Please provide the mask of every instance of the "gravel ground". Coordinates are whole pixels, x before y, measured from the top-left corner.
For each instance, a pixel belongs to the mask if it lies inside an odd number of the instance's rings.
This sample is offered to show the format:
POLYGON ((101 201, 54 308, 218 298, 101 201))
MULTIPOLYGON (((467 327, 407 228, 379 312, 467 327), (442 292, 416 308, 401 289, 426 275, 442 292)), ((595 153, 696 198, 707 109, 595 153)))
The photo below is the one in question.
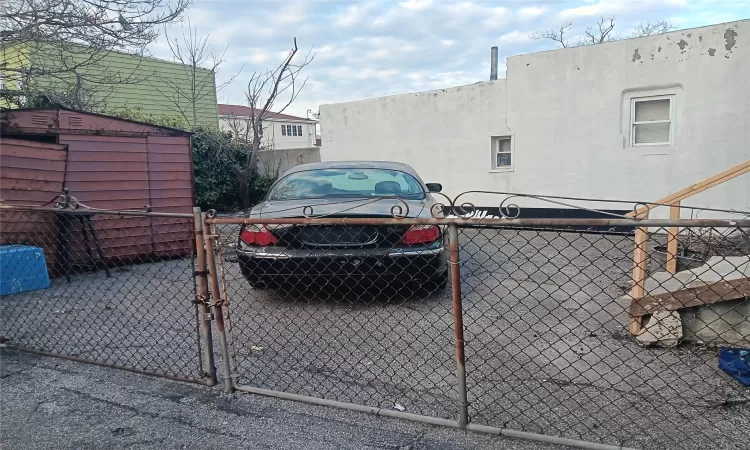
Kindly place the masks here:
POLYGON ((497 449, 541 450, 559 448, 542 444, 474 433, 323 407, 246 394, 220 395, 217 388, 210 388, 57 359, 38 356, 0 348, 0 390, 2 394, 0 448, 7 450, 64 449, 94 448, 99 449, 368 449, 404 450, 497 449))
MULTIPOLYGON (((577 439, 645 448, 742 448, 750 431, 750 392, 717 369, 716 350, 685 345, 674 349, 643 349, 622 328, 627 323, 626 306, 621 301, 632 264, 632 238, 589 234, 465 229, 461 231, 461 270, 470 412, 472 422, 577 439)), ((402 292, 396 297, 386 294, 384 281, 369 289, 313 289, 299 285, 287 290, 254 290, 244 281, 230 252, 225 252, 223 262, 230 312, 233 375, 240 384, 453 419, 458 414, 450 289, 429 295, 402 292)), ((120 268, 109 280, 99 273, 78 275, 70 285, 55 281, 49 290, 0 298, 3 336, 12 343, 157 371, 196 377, 200 372, 193 305, 192 266, 187 259, 120 268)), ((220 232, 231 243, 238 228, 224 226, 220 232)))
MULTIPOLYGON (((576 439, 645 448, 732 447, 750 433, 750 392, 718 369, 716 350, 687 346, 674 349, 646 349, 638 346, 622 328, 627 323, 626 304, 618 300, 625 292, 632 265, 632 237, 571 233, 462 229, 461 234, 461 272, 470 410, 472 422, 576 439)), ((380 282, 372 289, 322 291, 298 285, 282 290, 253 290, 242 277, 230 251, 224 255, 226 286, 230 300, 235 374, 240 384, 386 408, 403 407, 409 412, 448 418, 458 417, 450 289, 427 296, 410 295, 391 297, 380 282)), ((236 227, 224 227, 223 235, 236 236, 236 227)))

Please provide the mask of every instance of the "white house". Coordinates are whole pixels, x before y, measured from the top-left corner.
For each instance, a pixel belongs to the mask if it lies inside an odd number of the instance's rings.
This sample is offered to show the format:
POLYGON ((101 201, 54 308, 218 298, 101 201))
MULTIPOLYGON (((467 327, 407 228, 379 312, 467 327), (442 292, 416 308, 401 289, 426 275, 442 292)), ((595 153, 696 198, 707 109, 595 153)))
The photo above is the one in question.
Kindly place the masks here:
MULTIPOLYGON (((316 120, 284 114, 269 112, 264 121, 263 145, 267 148, 277 150, 305 148, 310 148, 320 144, 316 139, 316 120)), ((245 132, 251 112, 249 107, 240 105, 218 104, 219 123, 222 130, 241 134, 245 132)))
MULTIPOLYGON (((641 201, 654 201, 750 159, 750 19, 736 22, 596 45, 547 51, 508 58, 505 79, 445 89, 321 106, 322 160, 362 159, 402 161, 411 165, 429 182, 442 182, 445 193, 452 197, 464 191, 480 190, 641 201)), ((750 174, 745 174, 683 202, 690 206, 750 210, 750 174)), ((460 198, 482 206, 498 206, 501 197, 473 194, 460 198)), ((634 205, 608 202, 588 206, 627 210, 634 205)), ((523 206, 555 207, 522 198, 515 202, 523 206)), ((651 216, 664 217, 668 210, 651 216)))

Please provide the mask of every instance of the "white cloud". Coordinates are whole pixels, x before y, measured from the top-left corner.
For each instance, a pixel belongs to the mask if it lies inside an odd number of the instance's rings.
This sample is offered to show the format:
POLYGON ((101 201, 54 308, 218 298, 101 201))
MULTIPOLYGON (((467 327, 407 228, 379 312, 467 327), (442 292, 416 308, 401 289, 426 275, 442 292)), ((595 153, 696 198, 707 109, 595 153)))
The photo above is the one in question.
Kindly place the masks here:
POLYGON ((543 15, 547 11, 547 7, 525 7, 518 11, 518 15, 521 20, 526 21, 532 20, 537 18, 543 15))
MULTIPOLYGON (((667 20, 679 26, 700 26, 729 17, 728 12, 740 15, 748 9, 738 0, 693 0, 685 4, 685 0, 583 0, 578 2, 539 0, 528 3, 508 0, 463 0, 459 3, 442 0, 324 0, 253 2, 251 8, 239 8, 237 0, 194 0, 188 15, 201 36, 210 35, 209 41, 217 50, 228 46, 225 63, 216 80, 226 79, 244 64, 244 69, 235 82, 220 93, 222 99, 242 103, 249 76, 252 72, 274 67, 283 60, 292 43, 292 37, 297 37, 301 56, 312 46, 317 56, 302 74, 310 79, 299 97, 287 112, 304 117, 306 108, 316 109, 321 104, 463 85, 487 79, 488 49, 494 45, 500 46, 500 61, 511 55, 554 48, 552 41, 530 41, 529 32, 550 29, 569 19, 575 25, 570 34, 572 42, 588 26, 595 25, 600 16, 616 16, 619 33, 624 36, 640 21, 667 20)), ((163 41, 158 41, 148 49, 157 56, 172 58, 163 41)), ((179 24, 168 28, 178 36, 182 35, 179 24)))
POLYGON ((344 12, 334 17, 333 24, 340 27, 349 28, 356 26, 362 22, 370 15, 369 13, 372 8, 372 4, 354 4, 354 5, 347 7, 344 12))
POLYGON ((602 0, 595 3, 567 9, 563 10, 559 13, 559 16, 564 19, 572 19, 586 17, 609 15, 615 14, 628 6, 628 4, 620 0, 602 0))
POLYGON ((399 3, 401 7, 412 10, 423 10, 432 5, 433 1, 431 0, 407 0, 407 1, 399 3))
POLYGON ((515 30, 501 36, 500 39, 501 42, 509 44, 529 42, 531 40, 529 37, 529 33, 520 32, 520 31, 515 30))

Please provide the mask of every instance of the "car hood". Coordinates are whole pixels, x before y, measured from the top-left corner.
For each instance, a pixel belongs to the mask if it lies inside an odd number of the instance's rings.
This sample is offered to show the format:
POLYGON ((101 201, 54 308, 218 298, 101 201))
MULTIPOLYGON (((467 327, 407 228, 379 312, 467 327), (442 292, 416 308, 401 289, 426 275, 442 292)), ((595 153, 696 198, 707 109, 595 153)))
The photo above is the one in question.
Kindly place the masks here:
POLYGON ((250 216, 262 218, 289 218, 310 216, 314 217, 319 216, 369 217, 391 217, 392 213, 403 214, 411 218, 421 218, 430 217, 430 208, 434 202, 429 196, 423 200, 382 198, 347 198, 270 201, 259 204, 252 208, 250 216))

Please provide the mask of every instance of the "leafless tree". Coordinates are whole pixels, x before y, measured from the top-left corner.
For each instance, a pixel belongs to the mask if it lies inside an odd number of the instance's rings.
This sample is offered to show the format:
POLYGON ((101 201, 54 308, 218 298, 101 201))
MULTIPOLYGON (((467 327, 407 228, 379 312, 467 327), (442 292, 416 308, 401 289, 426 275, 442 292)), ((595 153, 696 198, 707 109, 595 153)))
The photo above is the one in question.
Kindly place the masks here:
POLYGON ((662 34, 674 30, 675 28, 674 26, 663 20, 655 22, 642 22, 637 25, 632 33, 632 37, 641 37, 653 35, 658 34, 662 34))
MULTIPOLYGON (((571 44, 567 37, 573 26, 572 22, 567 21, 562 24, 559 29, 553 29, 534 33, 528 36, 536 40, 544 40, 548 39, 557 43, 560 47, 564 48, 599 44, 620 39, 614 32, 616 24, 614 17, 609 18, 601 17, 596 26, 587 27, 582 37, 575 43, 571 44)), ((640 37, 665 33, 674 29, 675 27, 662 20, 655 22, 643 22, 638 24, 632 34, 632 37, 640 37)))
POLYGON ((161 25, 179 20, 191 0, 5 0, 0 13, 0 70, 4 74, 6 87, 1 94, 9 103, 23 106, 31 98, 42 98, 68 106, 96 109, 92 102, 101 102, 101 93, 111 91, 108 86, 136 82, 135 68, 126 73, 109 70, 100 63, 112 52, 122 52, 133 55, 142 55, 147 45, 157 39, 161 25))
POLYGON ((559 29, 552 29, 540 32, 533 33, 528 37, 535 40, 549 39, 554 41, 558 43, 562 48, 566 48, 570 46, 565 34, 571 30, 572 26, 572 22, 566 21, 561 25, 559 29))
POLYGON ((594 45, 613 41, 617 39, 612 33, 615 27, 615 17, 607 18, 601 17, 596 28, 592 27, 587 27, 585 31, 585 37, 582 37, 578 42, 577 46, 594 45))
POLYGON ((192 129, 199 125, 200 105, 206 99, 213 99, 217 92, 233 82, 238 75, 239 71, 217 86, 215 82, 216 75, 221 65, 225 62, 224 58, 227 48, 220 52, 215 51, 208 41, 209 36, 199 37, 196 30, 188 20, 188 32, 180 38, 170 37, 165 30, 166 40, 175 61, 181 64, 184 74, 184 78, 167 77, 163 78, 153 77, 150 81, 152 87, 161 93, 174 109, 192 129))
POLYGON ((234 169, 238 179, 240 203, 243 208, 249 207, 249 187, 258 166, 258 153, 262 148, 264 125, 264 121, 270 112, 282 113, 292 104, 304 87, 307 79, 300 79, 301 71, 315 59, 311 49, 300 62, 294 61, 299 49, 295 37, 293 47, 283 61, 276 69, 253 73, 249 80, 246 95, 247 105, 250 111, 248 118, 250 147, 243 165, 236 165, 234 169))

